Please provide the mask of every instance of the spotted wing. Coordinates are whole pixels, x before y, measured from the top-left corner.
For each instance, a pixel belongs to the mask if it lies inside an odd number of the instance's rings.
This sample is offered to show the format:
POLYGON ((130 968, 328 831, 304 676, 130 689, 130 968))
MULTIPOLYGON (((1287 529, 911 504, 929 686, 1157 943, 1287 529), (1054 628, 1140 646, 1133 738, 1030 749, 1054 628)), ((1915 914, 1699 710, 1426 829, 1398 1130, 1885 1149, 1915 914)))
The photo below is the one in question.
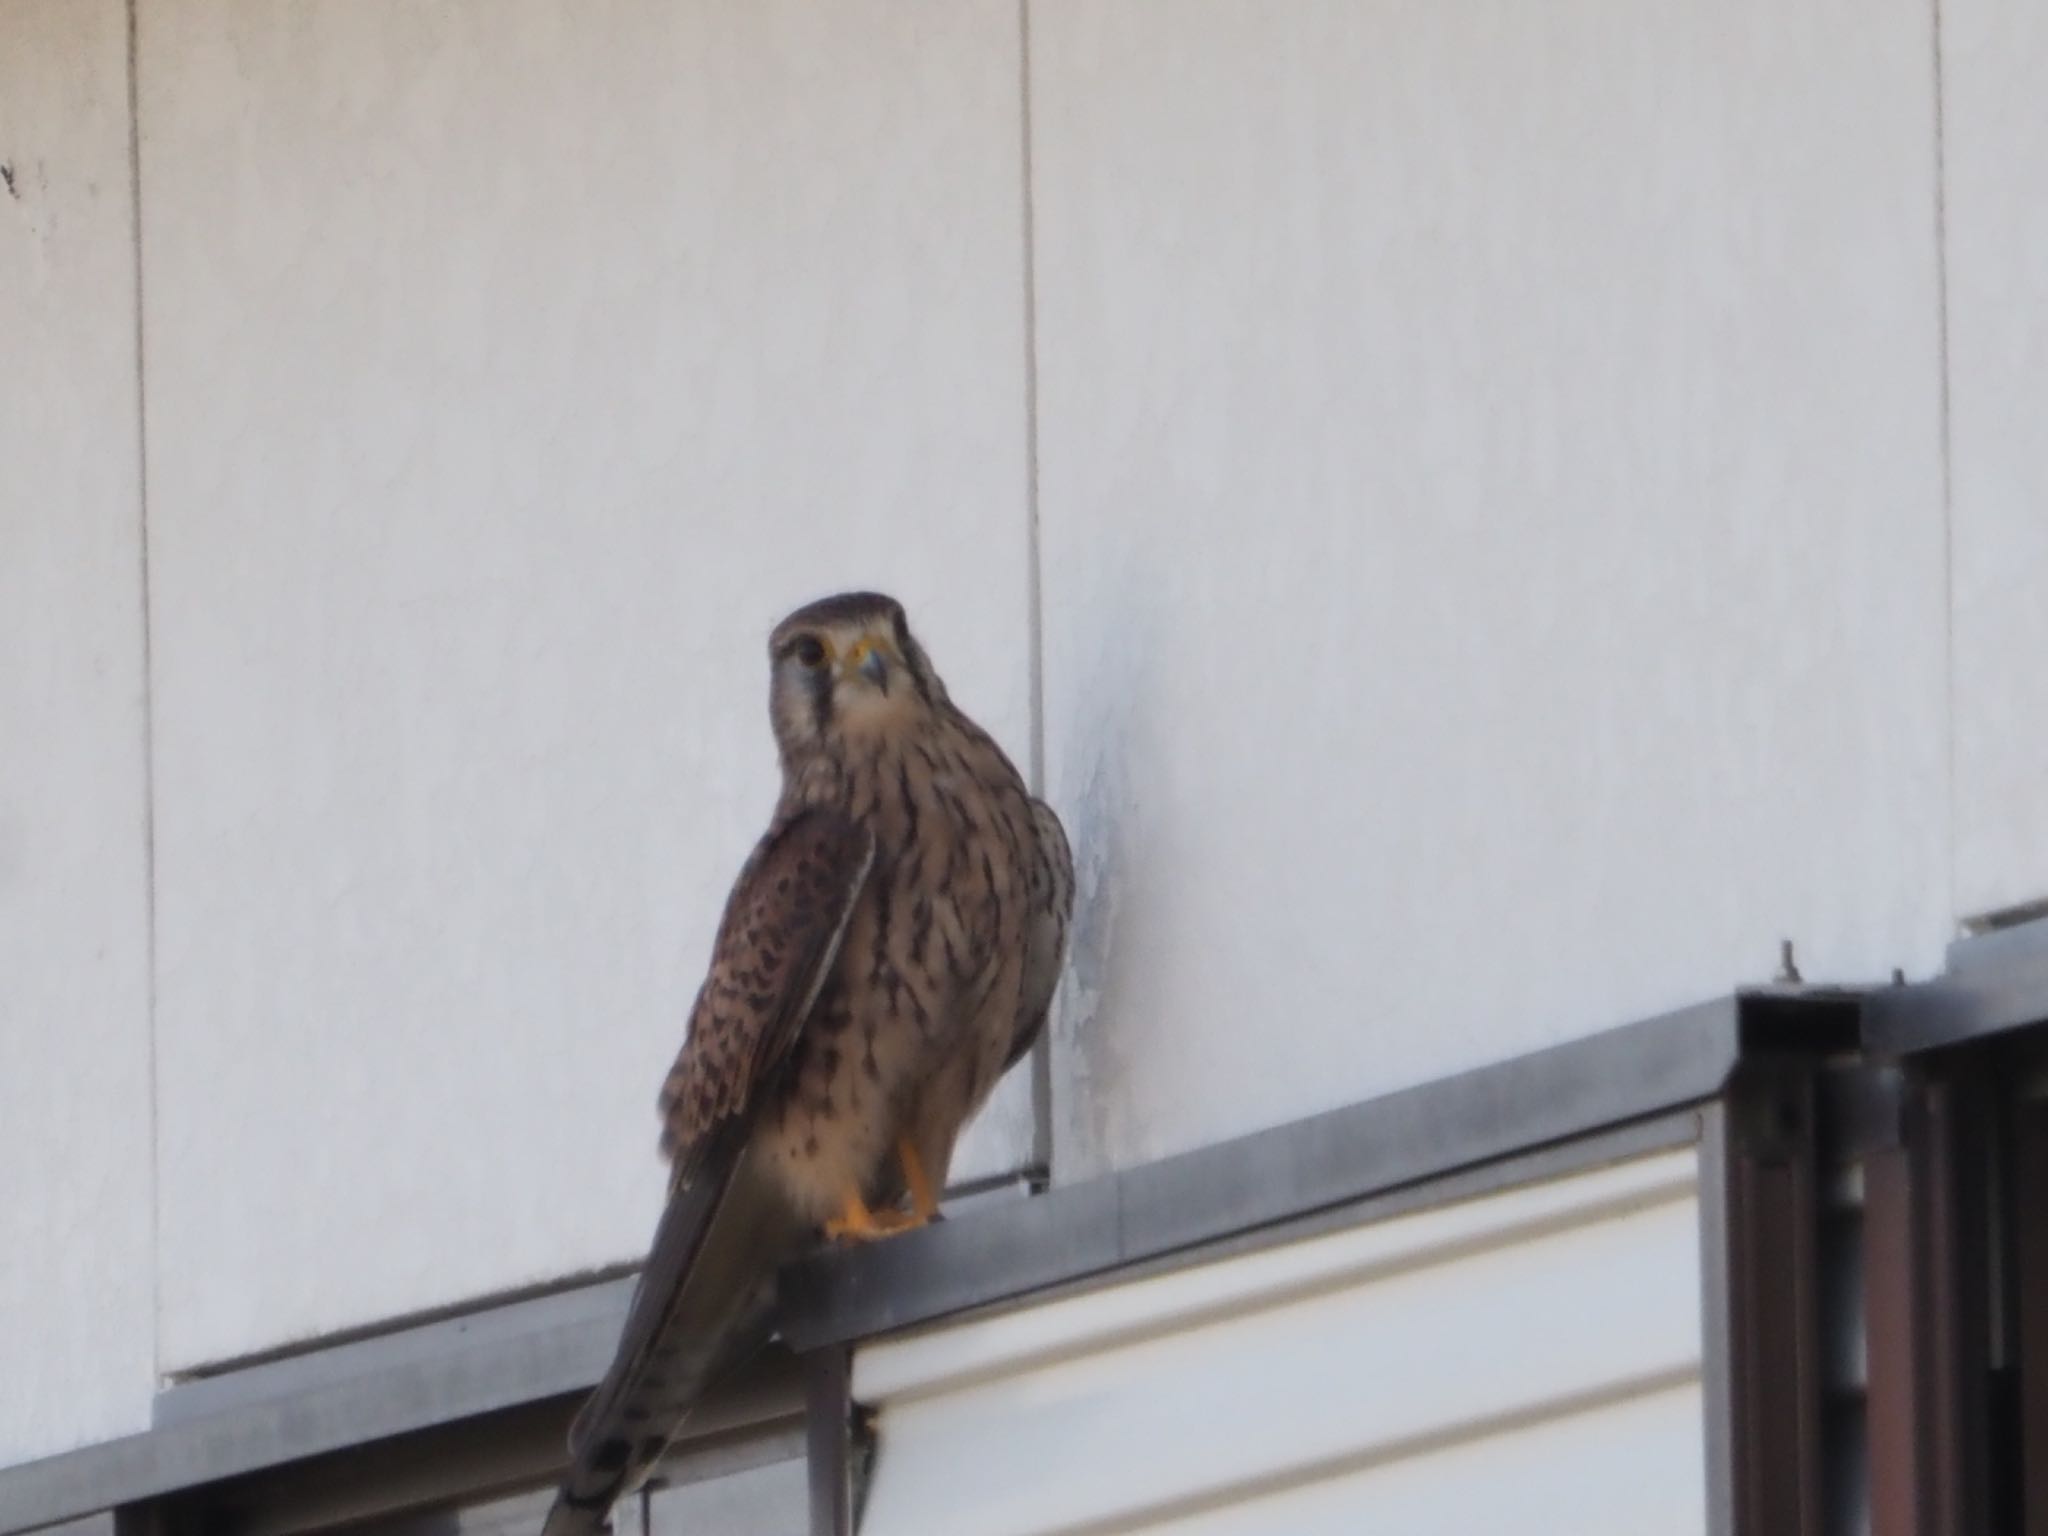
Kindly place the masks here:
POLYGON ((828 974, 875 853, 872 832, 836 811, 810 808, 779 822, 759 844, 736 882, 720 925, 709 970, 694 1006, 686 1041, 661 1091, 662 1147, 674 1164, 677 1184, 687 1181, 719 1126, 751 1110, 761 1086, 782 1063, 828 974))
POLYGON ((748 1155, 754 1109, 798 1034, 831 967, 874 856, 873 834, 836 812, 810 809, 779 820, 749 858, 730 896, 683 1049, 662 1090, 663 1145, 674 1160, 671 1188, 612 1363, 570 1430, 572 1464, 545 1527, 547 1536, 587 1536, 600 1530, 612 1501, 643 1478, 708 1381, 736 1355, 763 1338, 775 1274, 803 1229, 748 1155))

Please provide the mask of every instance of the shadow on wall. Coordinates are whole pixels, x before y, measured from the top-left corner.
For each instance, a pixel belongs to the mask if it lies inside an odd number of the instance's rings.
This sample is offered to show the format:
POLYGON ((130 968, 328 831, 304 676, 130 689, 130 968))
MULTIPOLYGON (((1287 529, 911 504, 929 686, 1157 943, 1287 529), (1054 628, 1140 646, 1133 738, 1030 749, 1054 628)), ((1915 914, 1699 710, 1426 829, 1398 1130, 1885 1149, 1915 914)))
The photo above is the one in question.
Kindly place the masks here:
POLYGON ((1067 652, 1087 660, 1068 691, 1068 715, 1048 738, 1062 743, 1061 757, 1050 765, 1050 786, 1074 847, 1076 894, 1067 970, 1057 998, 1053 1022, 1052 1145, 1055 1182, 1093 1172, 1130 1136, 1119 1109, 1138 1043, 1119 1033, 1117 999, 1140 979, 1127 975, 1129 947, 1117 943, 1124 877, 1140 854, 1142 805, 1130 777, 1128 744, 1151 711, 1149 677, 1155 652, 1153 617, 1142 601, 1143 583, 1126 580, 1104 585, 1103 590, 1130 594, 1131 601, 1096 606, 1088 620, 1094 631, 1067 652))

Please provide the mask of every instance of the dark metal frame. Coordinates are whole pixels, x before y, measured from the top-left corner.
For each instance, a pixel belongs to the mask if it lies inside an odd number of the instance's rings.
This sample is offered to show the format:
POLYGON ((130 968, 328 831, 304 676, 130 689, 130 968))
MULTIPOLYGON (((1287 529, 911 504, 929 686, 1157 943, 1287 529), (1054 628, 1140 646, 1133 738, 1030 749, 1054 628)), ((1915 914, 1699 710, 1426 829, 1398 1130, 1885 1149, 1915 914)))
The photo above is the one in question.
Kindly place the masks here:
POLYGON ((1902 1076, 1897 1141, 1872 1150, 1865 1162, 1865 1267, 1873 1536, 1970 1536, 1988 1530, 1989 1484, 1983 1424, 1989 1379, 1989 1341, 1981 1298, 1989 1294, 1981 1232, 1981 1185, 1963 1170, 1981 1166, 1981 1098, 1969 1082, 1914 1072, 1902 1076))
POLYGON ((2009 929, 1962 940, 1949 950, 1947 974, 1935 982, 1876 991, 1866 998, 1863 1044, 1873 1057, 1903 1061, 1961 1048, 1986 1046, 2027 1033, 2048 1019, 2048 918, 2009 929))
MULTIPOLYGON (((1850 993, 1772 990, 1729 997, 1034 1198, 1007 1201, 879 1246, 816 1257, 785 1274, 785 1335, 802 1360, 803 1380, 786 1359, 695 1417, 699 1441, 785 1422, 806 1403, 815 1531, 844 1536, 856 1518, 866 1450, 848 1389, 848 1348, 878 1334, 1019 1300, 1059 1293, 1695 1141, 1703 1144, 1712 1529, 1720 1536, 1820 1536, 1820 1375, 1817 1318, 1814 1072, 1857 1040, 1860 1002, 1850 993), (1789 1393, 1780 1362, 1796 1362, 1789 1393)), ((109 1509, 162 1511, 180 1525, 213 1511, 266 1509, 265 1529, 303 1529, 315 1516, 351 1519, 398 1502, 445 1499, 547 1477, 561 1463, 562 1431, 577 1399, 602 1373, 622 1320, 631 1281, 614 1280, 277 1362, 167 1393, 152 1431, 0 1472, 0 1532, 19 1531, 109 1509), (365 1485, 391 1489, 391 1497, 365 1503, 365 1485)))
POLYGON ((1824 1536, 1822 1325, 1819 1291, 1819 1155, 1816 1057, 1790 1056, 1743 1069, 1723 1100, 1707 1111, 1702 1170, 1704 1284, 1708 1402, 1709 1529, 1735 1536, 1824 1536))
POLYGON ((2013 1342, 2016 1356, 2015 1437, 2018 1448, 2015 1530, 2027 1536, 2048 1534, 2048 1221, 2041 1213, 2048 1213, 2048 1102, 2030 1093, 2014 1106, 2010 1128, 2008 1197, 2011 1216, 2012 1293, 2017 1300, 2013 1342))
POLYGON ((1865 1047, 1895 1071, 1901 1096, 1895 1138, 1867 1163, 1866 1270, 1874 1536, 2048 1536, 2048 1106, 2041 1101, 2041 1064, 2048 1051, 2048 922, 2037 922, 1958 942, 1940 981, 1875 994, 1866 1008, 1865 1047))
POLYGON ((855 1476, 856 1409, 850 1393, 851 1351, 843 1346, 826 1346, 809 1357, 807 1375, 807 1445, 811 1532, 851 1536, 857 1518, 855 1476))

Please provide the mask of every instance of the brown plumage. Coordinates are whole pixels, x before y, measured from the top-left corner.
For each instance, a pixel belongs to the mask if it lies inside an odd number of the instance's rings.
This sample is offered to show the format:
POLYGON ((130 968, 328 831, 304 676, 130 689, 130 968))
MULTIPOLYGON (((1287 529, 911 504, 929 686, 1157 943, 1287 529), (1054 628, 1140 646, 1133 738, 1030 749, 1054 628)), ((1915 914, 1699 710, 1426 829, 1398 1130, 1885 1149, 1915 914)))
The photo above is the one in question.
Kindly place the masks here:
POLYGON ((770 635, 770 709, 784 782, 773 821, 734 885, 681 1052, 661 1091, 662 1147, 672 1161, 671 1189, 614 1363, 571 1431, 574 1464, 546 1524, 547 1536, 599 1530, 615 1498, 643 1481, 711 1377, 768 1336, 775 1271, 818 1233, 866 1239, 928 1219, 963 1125, 1042 1030, 1063 955, 1073 890, 1069 849, 1055 814, 1031 796, 1001 748, 954 706, 894 599, 855 592, 792 613, 770 635))

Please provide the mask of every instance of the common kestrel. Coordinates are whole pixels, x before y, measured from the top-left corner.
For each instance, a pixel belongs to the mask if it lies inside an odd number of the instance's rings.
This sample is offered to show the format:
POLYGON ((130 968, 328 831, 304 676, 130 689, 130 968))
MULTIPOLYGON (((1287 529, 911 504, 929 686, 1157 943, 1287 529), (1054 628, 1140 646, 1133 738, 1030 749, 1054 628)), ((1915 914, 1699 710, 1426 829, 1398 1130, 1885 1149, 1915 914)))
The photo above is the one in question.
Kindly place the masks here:
POLYGON ((863 1240, 924 1222, 934 1214, 960 1128, 1041 1032, 1063 957, 1073 886, 1069 847, 1054 812, 1032 797, 1002 749, 954 705, 894 599, 853 592, 793 612, 770 635, 770 715, 783 773, 780 803, 730 894, 682 1048, 659 1096, 663 1149, 673 1163, 669 1195, 612 1364, 571 1430, 572 1465, 547 1519, 544 1536, 576 1536, 603 1528, 614 1500, 643 1481, 710 1380, 768 1338, 777 1269, 819 1235, 863 1240))

